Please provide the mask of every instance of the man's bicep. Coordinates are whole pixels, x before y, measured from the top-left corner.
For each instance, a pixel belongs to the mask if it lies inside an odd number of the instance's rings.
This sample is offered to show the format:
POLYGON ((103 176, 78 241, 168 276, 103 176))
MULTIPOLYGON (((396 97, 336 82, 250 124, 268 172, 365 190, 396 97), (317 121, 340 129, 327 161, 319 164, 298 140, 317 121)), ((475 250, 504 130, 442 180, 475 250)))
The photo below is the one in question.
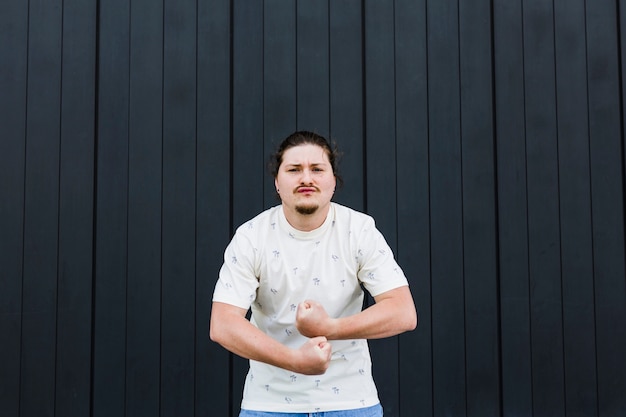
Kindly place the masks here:
POLYGON ((413 303, 412 296, 408 285, 404 285, 399 287, 386 291, 377 295, 373 297, 376 302, 377 303, 387 299, 393 299, 394 301, 405 302, 409 302, 413 303))
POLYGON ((223 302, 217 301, 213 301, 211 315, 213 320, 213 317, 225 319, 232 316, 237 317, 245 317, 247 313, 247 309, 231 304, 223 302))
POLYGON ((214 301, 212 304, 209 328, 210 339, 223 345, 223 346, 227 346, 232 336, 233 330, 240 327, 242 319, 246 320, 245 318, 247 310, 234 305, 222 302, 214 301))

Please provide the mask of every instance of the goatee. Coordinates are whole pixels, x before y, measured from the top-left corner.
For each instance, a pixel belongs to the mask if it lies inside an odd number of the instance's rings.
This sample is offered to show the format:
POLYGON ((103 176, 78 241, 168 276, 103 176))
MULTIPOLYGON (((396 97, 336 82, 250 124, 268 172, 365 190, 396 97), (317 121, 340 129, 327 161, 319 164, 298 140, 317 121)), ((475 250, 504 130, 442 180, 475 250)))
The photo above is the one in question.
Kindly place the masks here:
POLYGON ((302 205, 297 205, 295 208, 298 213, 302 215, 311 215, 315 213, 319 207, 318 205, 312 205, 308 206, 302 205))

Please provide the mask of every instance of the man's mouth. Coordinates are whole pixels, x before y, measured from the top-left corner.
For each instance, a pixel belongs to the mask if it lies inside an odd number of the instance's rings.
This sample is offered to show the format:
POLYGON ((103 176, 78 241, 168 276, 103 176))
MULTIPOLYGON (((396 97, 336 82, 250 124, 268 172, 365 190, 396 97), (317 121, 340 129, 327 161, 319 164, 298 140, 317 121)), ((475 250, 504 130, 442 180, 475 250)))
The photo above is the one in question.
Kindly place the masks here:
POLYGON ((311 193, 316 191, 317 190, 313 187, 301 187, 297 189, 298 194, 299 193, 311 193))

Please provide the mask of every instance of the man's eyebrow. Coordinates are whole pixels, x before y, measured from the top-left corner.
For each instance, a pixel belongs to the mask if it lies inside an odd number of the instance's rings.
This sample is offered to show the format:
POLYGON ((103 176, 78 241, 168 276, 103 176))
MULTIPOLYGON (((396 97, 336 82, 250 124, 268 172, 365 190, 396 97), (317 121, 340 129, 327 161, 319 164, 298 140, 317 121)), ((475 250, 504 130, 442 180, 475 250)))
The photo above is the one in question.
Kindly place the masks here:
MULTIPOLYGON (((293 163, 285 162, 284 164, 285 166, 298 167, 302 166, 304 164, 298 163, 293 163)), ((329 163, 323 161, 321 162, 314 162, 308 165, 310 165, 310 166, 329 165, 329 163)))

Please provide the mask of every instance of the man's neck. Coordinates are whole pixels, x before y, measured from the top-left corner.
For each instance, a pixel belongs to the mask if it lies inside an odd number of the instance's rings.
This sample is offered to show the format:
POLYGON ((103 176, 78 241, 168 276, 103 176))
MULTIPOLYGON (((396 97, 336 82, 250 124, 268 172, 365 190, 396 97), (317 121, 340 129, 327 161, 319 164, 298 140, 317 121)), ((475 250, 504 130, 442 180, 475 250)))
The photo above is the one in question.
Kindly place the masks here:
POLYGON ((318 208, 315 213, 309 214, 301 214, 296 211, 287 210, 283 204, 283 210, 286 219, 291 226, 296 229, 303 232, 310 232, 322 226, 328 215, 330 208, 330 203, 327 206, 318 208))

